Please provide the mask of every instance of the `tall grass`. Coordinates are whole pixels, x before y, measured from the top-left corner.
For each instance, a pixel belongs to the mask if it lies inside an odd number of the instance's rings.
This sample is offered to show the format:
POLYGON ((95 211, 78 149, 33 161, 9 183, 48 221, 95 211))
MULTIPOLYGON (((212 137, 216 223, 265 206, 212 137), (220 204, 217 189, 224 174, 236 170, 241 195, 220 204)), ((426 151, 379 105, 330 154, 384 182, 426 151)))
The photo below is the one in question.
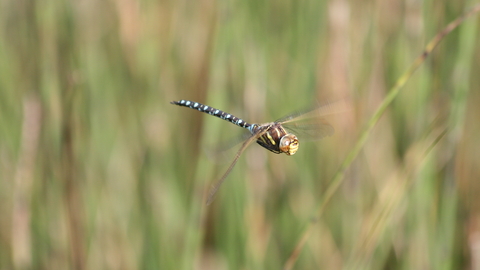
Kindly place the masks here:
POLYGON ((297 246, 294 269, 474 269, 480 267, 479 165, 480 156, 479 125, 480 51, 479 18, 474 16, 448 34, 393 99, 388 99, 388 92, 437 32, 474 5, 473 1, 376 2, 360 1, 115 1, 18 1, 0 3, 0 269, 282 269, 297 246), (318 142, 301 142, 299 152, 292 157, 271 154, 257 145, 250 146, 220 189, 212 205, 205 207, 206 192, 228 163, 211 162, 208 151, 239 134, 238 127, 194 111, 169 105, 170 100, 190 99, 225 110, 251 122, 268 122, 315 103, 341 99, 352 101, 352 109, 328 119, 336 129, 335 135, 318 142), (331 193, 331 180, 359 140, 363 129, 378 107, 385 101, 392 102, 367 135, 337 188, 331 193))

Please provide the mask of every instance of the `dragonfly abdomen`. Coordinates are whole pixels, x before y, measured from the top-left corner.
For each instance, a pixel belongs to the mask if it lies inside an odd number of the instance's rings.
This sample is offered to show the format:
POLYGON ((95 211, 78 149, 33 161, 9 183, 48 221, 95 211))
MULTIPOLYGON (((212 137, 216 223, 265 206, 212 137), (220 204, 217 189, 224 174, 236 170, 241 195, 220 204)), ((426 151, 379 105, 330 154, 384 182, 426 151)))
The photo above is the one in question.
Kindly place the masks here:
POLYGON ((243 128, 249 129, 251 125, 245 121, 221 110, 196 102, 185 100, 182 100, 178 101, 173 101, 169 103, 174 104, 180 106, 188 107, 217 117, 227 121, 243 128))

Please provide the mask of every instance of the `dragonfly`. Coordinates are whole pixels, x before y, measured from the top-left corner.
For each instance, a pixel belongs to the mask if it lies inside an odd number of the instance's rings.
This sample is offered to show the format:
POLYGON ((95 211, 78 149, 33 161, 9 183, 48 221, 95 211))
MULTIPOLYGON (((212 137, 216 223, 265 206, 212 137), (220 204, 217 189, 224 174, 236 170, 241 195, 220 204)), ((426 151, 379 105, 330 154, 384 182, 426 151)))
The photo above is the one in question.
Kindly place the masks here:
POLYGON ((314 106, 305 110, 296 112, 288 115, 275 121, 261 124, 251 124, 233 115, 212 107, 197 102, 186 100, 169 102, 172 104, 197 110, 217 117, 243 128, 247 129, 251 133, 243 142, 226 171, 212 187, 209 194, 206 202, 208 206, 213 200, 215 195, 220 187, 234 167, 243 152, 252 142, 256 141, 259 145, 272 152, 278 154, 284 153, 289 156, 294 155, 297 151, 299 147, 299 138, 306 141, 317 140, 334 134, 334 128, 321 117, 335 112, 334 105, 339 105, 334 103, 314 106), (316 114, 313 118, 314 121, 301 121, 309 118, 312 119, 311 114, 316 114))

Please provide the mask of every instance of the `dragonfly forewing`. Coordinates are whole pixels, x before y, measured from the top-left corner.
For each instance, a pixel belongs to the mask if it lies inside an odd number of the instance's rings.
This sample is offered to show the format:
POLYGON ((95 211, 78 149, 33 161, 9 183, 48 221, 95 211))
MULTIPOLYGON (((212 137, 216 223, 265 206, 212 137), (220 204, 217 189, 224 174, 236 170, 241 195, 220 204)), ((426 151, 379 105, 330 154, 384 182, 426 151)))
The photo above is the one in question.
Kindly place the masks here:
POLYGON ((301 121, 307 119, 320 119, 325 116, 339 113, 349 111, 350 107, 345 99, 336 101, 317 105, 306 109, 297 111, 275 121, 283 124, 281 125, 294 121, 301 121))
POLYGON ((289 132, 296 135, 301 141, 313 141, 322 139, 329 136, 332 136, 335 132, 333 127, 329 124, 323 121, 319 120, 316 122, 302 123, 298 123, 294 122, 281 125, 289 132))

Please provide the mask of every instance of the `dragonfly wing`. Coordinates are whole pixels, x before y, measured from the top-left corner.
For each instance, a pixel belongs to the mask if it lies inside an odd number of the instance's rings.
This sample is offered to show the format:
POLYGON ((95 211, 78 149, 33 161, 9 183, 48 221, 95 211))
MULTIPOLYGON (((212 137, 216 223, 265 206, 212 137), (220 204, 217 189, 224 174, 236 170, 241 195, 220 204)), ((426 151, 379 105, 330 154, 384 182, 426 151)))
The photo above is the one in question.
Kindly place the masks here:
POLYGON ((340 100, 323 104, 319 104, 311 107, 305 110, 297 111, 282 118, 275 121, 283 124, 302 119, 317 118, 325 116, 339 113, 349 111, 351 107, 346 99, 342 99, 340 100))
POLYGON ((288 132, 293 134, 297 136, 301 141, 312 141, 319 140, 325 137, 330 136, 334 134, 334 128, 329 124, 323 121, 316 122, 300 123, 293 122, 282 125, 288 132))
POLYGON ((229 139, 229 140, 217 143, 213 146, 205 147, 204 150, 208 158, 215 162, 215 163, 222 164, 226 163, 233 156, 235 152, 233 148, 238 145, 245 141, 253 135, 249 132, 245 131, 245 133, 235 137, 229 139))
POLYGON ((206 204, 208 205, 213 201, 214 197, 214 196, 222 184, 237 162, 239 158, 245 149, 253 142, 266 132, 266 129, 265 129, 250 136, 242 145, 235 155, 235 156, 232 162, 226 171, 210 190, 209 193, 206 204))

